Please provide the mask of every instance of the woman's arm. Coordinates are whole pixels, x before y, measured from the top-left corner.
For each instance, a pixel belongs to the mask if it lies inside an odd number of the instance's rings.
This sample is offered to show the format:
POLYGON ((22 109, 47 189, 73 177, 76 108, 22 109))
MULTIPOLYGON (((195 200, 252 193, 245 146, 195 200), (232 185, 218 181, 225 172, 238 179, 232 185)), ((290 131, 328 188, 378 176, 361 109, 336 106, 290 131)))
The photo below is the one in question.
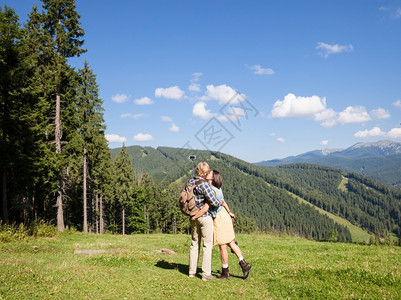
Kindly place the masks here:
POLYGON ((230 216, 230 217, 235 218, 235 216, 231 211, 228 205, 225 201, 226 200, 222 199, 221 204, 226 210, 230 216))
POLYGON ((195 220, 205 214, 208 210, 210 206, 209 203, 205 202, 203 208, 193 216, 192 215, 191 220, 195 220))

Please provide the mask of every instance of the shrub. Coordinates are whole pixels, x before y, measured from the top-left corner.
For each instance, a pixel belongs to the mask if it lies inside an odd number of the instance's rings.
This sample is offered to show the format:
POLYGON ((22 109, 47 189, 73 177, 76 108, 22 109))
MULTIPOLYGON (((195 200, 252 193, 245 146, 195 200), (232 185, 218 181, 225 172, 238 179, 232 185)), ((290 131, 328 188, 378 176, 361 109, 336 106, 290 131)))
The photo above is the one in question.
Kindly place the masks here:
POLYGON ((37 220, 36 220, 30 225, 29 229, 30 235, 31 235, 35 237, 53 237, 57 235, 58 233, 57 229, 50 221, 46 221, 41 219, 37 220))
POLYGON ((19 241, 24 240, 28 238, 28 232, 25 227, 21 222, 21 224, 17 226, 16 224, 3 224, 0 219, 0 242, 8 242, 19 241))
POLYGON ((3 224, 0 219, 0 242, 7 242, 22 241, 27 239, 31 236, 36 237, 55 237, 58 233, 57 228, 49 222, 42 220, 37 220, 32 223, 28 228, 22 223, 18 225, 14 223, 15 224, 3 224))

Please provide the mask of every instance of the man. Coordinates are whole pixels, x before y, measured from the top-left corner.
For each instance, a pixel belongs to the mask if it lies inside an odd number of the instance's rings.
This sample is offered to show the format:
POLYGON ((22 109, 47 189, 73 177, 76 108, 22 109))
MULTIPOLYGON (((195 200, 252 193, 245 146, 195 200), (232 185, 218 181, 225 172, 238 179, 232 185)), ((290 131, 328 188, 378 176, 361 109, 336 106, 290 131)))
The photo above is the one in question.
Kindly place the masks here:
MULTIPOLYGON (((213 221, 211 213, 208 211, 202 216, 195 220, 191 220, 192 234, 192 239, 189 258, 189 277, 195 277, 197 269, 199 253, 201 244, 201 240, 203 237, 203 249, 202 272, 202 280, 211 280, 215 278, 211 274, 211 260, 213 244, 213 221)), ((212 206, 219 206, 219 201, 215 196, 208 182, 205 180, 210 171, 209 165, 205 162, 202 162, 197 165, 197 176, 189 180, 189 186, 199 183, 194 190, 194 194, 197 205, 201 210, 206 201, 212 206)))

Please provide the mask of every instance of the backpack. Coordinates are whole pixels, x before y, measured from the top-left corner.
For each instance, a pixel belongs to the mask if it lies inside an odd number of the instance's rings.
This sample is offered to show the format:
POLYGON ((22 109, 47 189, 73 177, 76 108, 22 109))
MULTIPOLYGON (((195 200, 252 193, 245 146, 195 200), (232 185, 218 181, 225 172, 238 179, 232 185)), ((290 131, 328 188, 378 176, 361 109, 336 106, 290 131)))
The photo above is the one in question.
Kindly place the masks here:
POLYGON ((200 183, 205 182, 205 180, 203 179, 199 179, 194 182, 196 183, 191 186, 189 186, 189 180, 187 183, 185 187, 182 191, 179 198, 180 208, 182 212, 183 213, 188 216, 193 216, 198 212, 201 210, 196 206, 196 202, 193 191, 200 183))

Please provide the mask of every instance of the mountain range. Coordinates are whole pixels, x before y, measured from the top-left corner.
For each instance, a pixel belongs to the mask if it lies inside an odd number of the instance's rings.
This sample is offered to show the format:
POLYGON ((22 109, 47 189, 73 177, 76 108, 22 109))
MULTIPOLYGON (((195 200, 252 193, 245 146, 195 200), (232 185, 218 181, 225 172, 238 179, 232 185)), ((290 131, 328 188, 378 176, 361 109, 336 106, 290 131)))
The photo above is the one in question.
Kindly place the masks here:
POLYGON ((287 158, 263 161, 254 164, 261 166, 275 166, 287 164, 302 163, 308 163, 329 166, 339 168, 349 172, 355 172, 379 181, 383 183, 397 187, 401 187, 401 143, 389 140, 383 140, 378 142, 366 143, 358 143, 346 149, 327 149, 311 151, 295 156, 285 157, 287 158))
MULTIPOLYGON (((356 173, 352 173, 336 168, 311 164, 299 163, 276 166, 258 166, 223 153, 205 150, 191 150, 179 148, 163 147, 154 148, 150 147, 131 146, 126 148, 138 178, 145 172, 150 176, 153 182, 165 189, 171 185, 183 187, 187 179, 191 177, 198 162, 207 161, 210 166, 223 174, 223 190, 225 198, 238 217, 236 221, 236 231, 246 230, 275 231, 320 240, 331 240, 361 242, 369 242, 372 234, 381 237, 401 236, 401 191, 395 188, 356 173), (194 161, 189 160, 189 155, 194 155, 194 161)), ((121 149, 112 149, 112 157, 117 156, 121 149)))

